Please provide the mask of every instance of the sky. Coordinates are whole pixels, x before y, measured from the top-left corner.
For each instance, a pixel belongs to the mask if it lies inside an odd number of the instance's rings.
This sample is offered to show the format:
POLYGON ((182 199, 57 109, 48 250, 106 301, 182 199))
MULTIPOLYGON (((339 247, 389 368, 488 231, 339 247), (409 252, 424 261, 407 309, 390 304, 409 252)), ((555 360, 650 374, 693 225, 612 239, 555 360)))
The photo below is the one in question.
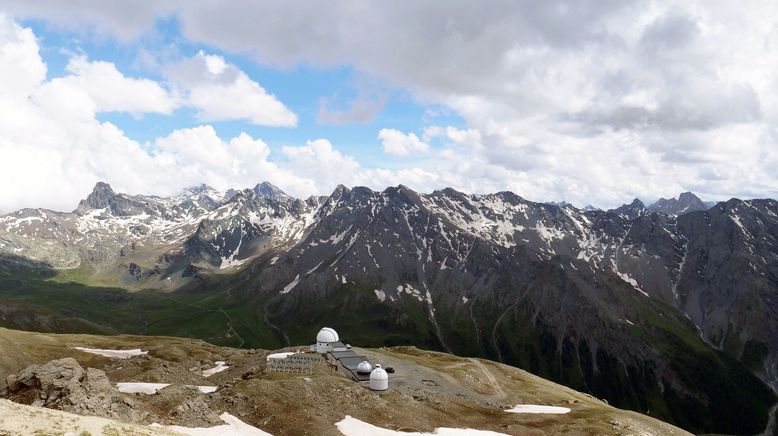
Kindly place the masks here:
POLYGON ((614 207, 638 197, 648 202, 692 190, 705 200, 778 197, 778 1, 713 2, 692 0, 681 2, 626 0, 405 1, 385 2, 342 1, 314 2, 139 0, 131 2, 28 0, 0 0, 0 207, 1 214, 29 206, 71 211, 99 180, 108 182, 117 192, 170 195, 203 182, 218 189, 245 188, 266 180, 297 197, 329 194, 339 184, 380 189, 401 184, 424 193, 449 186, 471 194, 508 190, 533 201, 566 201, 581 206, 614 207))

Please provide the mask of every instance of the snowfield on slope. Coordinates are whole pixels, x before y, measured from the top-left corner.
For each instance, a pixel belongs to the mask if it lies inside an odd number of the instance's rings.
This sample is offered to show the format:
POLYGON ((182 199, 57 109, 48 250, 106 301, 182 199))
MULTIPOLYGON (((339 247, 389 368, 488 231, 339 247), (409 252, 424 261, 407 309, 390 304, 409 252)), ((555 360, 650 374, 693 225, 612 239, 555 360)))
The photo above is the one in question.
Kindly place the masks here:
POLYGON ((149 395, 155 394, 160 390, 170 385, 171 384, 159 383, 128 382, 123 383, 117 383, 116 386, 119 392, 126 393, 141 393, 149 395))
POLYGON ((136 356, 145 355, 149 353, 140 349, 123 350, 101 349, 96 349, 81 347, 73 347, 76 349, 84 352, 98 355, 111 358, 123 359, 127 359, 136 356))
POLYGON ((507 409, 506 412, 513 413, 545 414, 564 414, 569 413, 572 409, 565 407, 550 406, 540 405, 524 404, 520 404, 510 409, 507 409))
POLYGON ((447 428, 443 427, 437 428, 431 433, 427 432, 409 432, 392 430, 378 427, 347 415, 343 419, 335 424, 339 431, 346 436, 444 436, 506 436, 505 434, 486 430, 465 429, 447 428))
POLYGON ((220 415, 220 419, 227 424, 213 427, 204 427, 194 428, 178 426, 162 426, 158 424, 152 424, 152 427, 162 428, 186 435, 191 436, 224 436, 228 435, 233 436, 272 436, 272 434, 263 431, 257 428, 243 422, 235 416, 225 412, 220 415))

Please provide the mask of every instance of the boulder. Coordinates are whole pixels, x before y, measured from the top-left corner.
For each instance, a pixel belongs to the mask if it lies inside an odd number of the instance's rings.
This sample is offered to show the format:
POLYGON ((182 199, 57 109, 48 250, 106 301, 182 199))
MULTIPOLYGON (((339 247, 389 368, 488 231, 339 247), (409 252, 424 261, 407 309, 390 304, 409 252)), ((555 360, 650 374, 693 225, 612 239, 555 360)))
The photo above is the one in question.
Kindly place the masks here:
POLYGON ((79 384, 84 379, 85 373, 83 369, 73 357, 53 360, 41 366, 34 370, 35 377, 37 377, 40 388, 43 390, 58 389, 56 390, 68 389, 79 384))
POLYGON ((17 377, 18 384, 28 387, 37 387, 37 378, 35 372, 39 366, 35 364, 31 364, 20 372, 17 377))
POLYGON ((18 391, 21 387, 18 381, 18 377, 14 374, 11 374, 7 376, 6 381, 10 393, 14 393, 18 391))
POLYGON ((112 384, 104 371, 92 368, 83 369, 74 358, 64 358, 51 361, 43 365, 30 365, 17 375, 8 375, 6 382, 15 395, 31 391, 36 395, 33 405, 53 408, 73 413, 106 417, 134 422, 142 420, 146 414, 140 414, 134 409, 135 403, 129 398, 122 396, 112 384))
POLYGON ((113 386, 104 371, 92 368, 88 368, 84 385, 90 393, 101 393, 113 391, 113 386))

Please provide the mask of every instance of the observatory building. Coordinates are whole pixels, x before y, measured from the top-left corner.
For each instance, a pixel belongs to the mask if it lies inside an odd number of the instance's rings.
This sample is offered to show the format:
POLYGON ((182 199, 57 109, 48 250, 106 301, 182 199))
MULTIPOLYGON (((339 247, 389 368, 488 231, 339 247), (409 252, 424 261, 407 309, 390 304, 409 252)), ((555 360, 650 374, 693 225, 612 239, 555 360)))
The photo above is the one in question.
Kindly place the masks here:
POLYGON ((346 349, 345 345, 341 342, 340 342, 338 333, 334 329, 327 327, 323 327, 317 335, 316 343, 311 346, 311 351, 323 354, 334 350, 338 348, 346 349))
POLYGON ((342 372, 353 380, 359 382, 369 382, 370 390, 383 391, 388 389, 388 375, 386 371, 378 365, 373 365, 366 356, 359 355, 351 349, 350 345, 343 345, 338 334, 333 328, 325 327, 318 332, 316 339, 316 343, 310 346, 310 351, 322 354, 334 369, 342 372))

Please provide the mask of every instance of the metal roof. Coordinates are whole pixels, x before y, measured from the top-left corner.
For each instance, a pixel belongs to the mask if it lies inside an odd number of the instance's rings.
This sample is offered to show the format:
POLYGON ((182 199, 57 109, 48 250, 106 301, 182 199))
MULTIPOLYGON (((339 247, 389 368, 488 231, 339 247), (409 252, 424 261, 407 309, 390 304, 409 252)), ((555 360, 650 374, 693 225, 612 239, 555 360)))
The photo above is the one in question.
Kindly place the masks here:
POLYGON ((364 361, 369 361, 366 356, 356 354, 353 350, 346 350, 344 351, 331 351, 330 353, 341 365, 344 368, 349 372, 354 380, 361 381, 365 381, 369 380, 369 374, 359 374, 357 371, 357 366, 364 361))

